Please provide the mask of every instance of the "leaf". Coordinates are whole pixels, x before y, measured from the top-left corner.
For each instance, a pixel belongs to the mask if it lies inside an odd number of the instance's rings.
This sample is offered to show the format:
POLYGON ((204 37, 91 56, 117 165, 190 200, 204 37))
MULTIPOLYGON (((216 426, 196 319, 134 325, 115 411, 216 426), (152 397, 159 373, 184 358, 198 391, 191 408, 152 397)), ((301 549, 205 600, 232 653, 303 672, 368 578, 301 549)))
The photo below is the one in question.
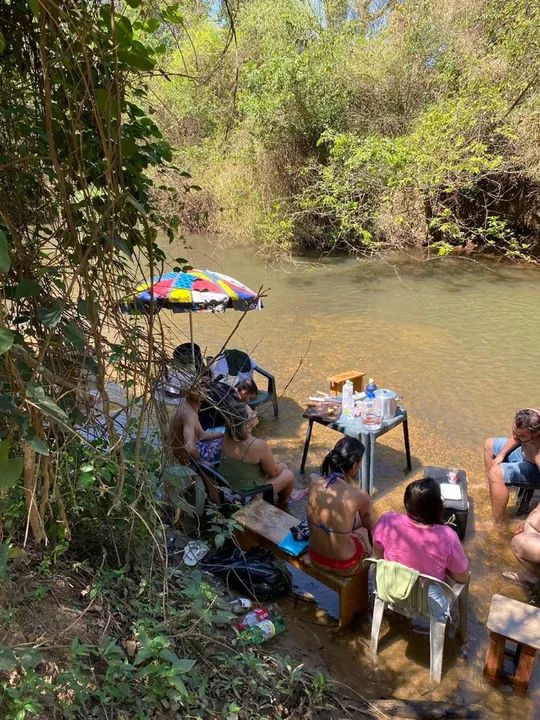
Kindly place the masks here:
POLYGON ((26 438, 26 442, 38 453, 42 455, 48 456, 50 453, 49 448, 44 440, 34 433, 33 433, 28 437, 26 438))
POLYGON ((112 243, 115 248, 121 252, 123 252, 126 257, 131 258, 133 251, 128 242, 122 237, 115 233, 113 237, 112 243))
POLYGON ((12 650, 8 647, 4 645, 0 645, 0 671, 8 672, 14 670, 17 664, 16 658, 12 650))
POLYGON ((15 405, 14 404, 12 396, 8 394, 2 394, 0 397, 0 413, 8 413, 12 411, 15 405))
POLYGON ((77 302, 77 307, 78 313, 88 319, 90 319, 90 305, 87 299, 80 297, 77 302))
POLYGON ((0 442, 0 489, 6 489, 11 487, 17 482, 21 475, 23 467, 23 457, 9 458, 10 444, 9 440, 5 439, 0 442))
POLYGON ((62 304, 58 301, 54 301, 52 305, 48 307, 44 306, 40 307, 37 312, 39 318, 43 325, 50 328, 55 327, 60 321, 63 309, 62 304))
POLYGON ((40 17, 40 9, 39 0, 27 0, 27 2, 35 17, 38 18, 40 17))
POLYGON ((7 237, 4 231, 0 229, 0 270, 3 270, 4 272, 8 272, 11 266, 11 260, 9 250, 9 245, 7 237))
POLYGON ((32 669, 36 667, 41 663, 43 659, 41 653, 37 650, 33 648, 25 648, 20 651, 17 651, 18 657, 18 664, 22 666, 25 670, 32 668, 32 669))
POLYGON ((142 0, 126 0, 126 3, 132 8, 138 8, 140 5, 142 0))
POLYGON ((62 329, 62 333, 68 342, 80 350, 84 350, 86 342, 86 337, 83 331, 75 320, 71 319, 62 329))
POLYGON ((0 355, 6 354, 5 353, 10 350, 14 343, 14 339, 15 335, 12 331, 6 328, 0 328, 0 355))
POLYGON ((173 665, 176 671, 180 673, 187 673, 192 669, 196 662, 196 660, 189 659, 185 658, 181 659, 172 651, 166 648, 160 651, 160 658, 169 662, 173 665))
POLYGON ((0 55, 4 53, 6 48, 6 42, 4 34, 0 31, 0 55))
POLYGON ((0 580, 4 580, 6 576, 7 562, 9 554, 9 543, 2 543, 0 546, 0 580))
POLYGON ((27 297, 34 297, 40 294, 41 288, 39 284, 33 279, 29 278, 25 278, 18 283, 15 290, 15 299, 20 300, 27 297))
POLYGON ((27 398, 45 414, 66 426, 70 427, 69 419, 66 413, 49 397, 45 393, 41 386, 28 386, 26 393, 27 398))

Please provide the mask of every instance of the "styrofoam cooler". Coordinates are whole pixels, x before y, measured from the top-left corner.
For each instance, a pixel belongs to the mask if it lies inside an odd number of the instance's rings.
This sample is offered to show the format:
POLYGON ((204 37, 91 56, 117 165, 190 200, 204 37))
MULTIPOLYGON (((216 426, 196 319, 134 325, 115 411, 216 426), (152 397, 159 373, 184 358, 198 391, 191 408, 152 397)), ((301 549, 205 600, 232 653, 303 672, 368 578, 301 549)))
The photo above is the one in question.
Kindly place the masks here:
MULTIPOLYGON (((455 529, 460 539, 464 540, 467 525, 469 505, 468 496, 468 480, 466 470, 459 469, 457 472, 457 482, 453 486, 460 489, 461 497, 458 499, 450 499, 443 497, 444 515, 444 521, 455 529)), ((428 466, 424 468, 424 478, 428 477, 432 478, 441 485, 449 483, 449 468, 428 466)))

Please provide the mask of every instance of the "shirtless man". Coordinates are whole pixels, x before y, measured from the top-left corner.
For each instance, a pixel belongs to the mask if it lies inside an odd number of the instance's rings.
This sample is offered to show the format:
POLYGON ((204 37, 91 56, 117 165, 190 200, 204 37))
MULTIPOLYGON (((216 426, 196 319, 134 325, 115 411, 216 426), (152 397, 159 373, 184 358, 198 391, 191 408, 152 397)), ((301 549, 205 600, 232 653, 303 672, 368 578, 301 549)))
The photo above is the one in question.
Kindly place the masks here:
POLYGON ((484 463, 490 494, 493 523, 497 525, 501 525, 509 497, 508 486, 535 488, 540 488, 540 410, 529 408, 517 412, 515 416, 512 431, 512 437, 499 437, 486 439, 484 453, 484 463))
POLYGON ((517 527, 513 538, 511 542, 511 549, 519 563, 525 568, 525 571, 516 573, 510 572, 503 573, 504 577, 512 582, 528 587, 533 586, 540 581, 540 504, 529 515, 526 520, 517 527))
POLYGON ((350 437, 345 437, 340 440, 324 460, 321 469, 321 475, 312 475, 310 481, 307 513, 310 530, 310 542, 309 551, 311 562, 339 575, 352 575, 361 570, 363 559, 371 553, 370 537, 373 524, 371 510, 371 503, 369 495, 357 486, 357 478, 364 450, 362 442, 350 437))
POLYGON ((202 460, 199 442, 204 441, 210 441, 222 438, 224 434, 217 432, 203 431, 199 420, 200 398, 198 394, 191 391, 187 391, 172 420, 169 427, 169 446, 174 457, 181 465, 189 465, 194 461, 202 460))

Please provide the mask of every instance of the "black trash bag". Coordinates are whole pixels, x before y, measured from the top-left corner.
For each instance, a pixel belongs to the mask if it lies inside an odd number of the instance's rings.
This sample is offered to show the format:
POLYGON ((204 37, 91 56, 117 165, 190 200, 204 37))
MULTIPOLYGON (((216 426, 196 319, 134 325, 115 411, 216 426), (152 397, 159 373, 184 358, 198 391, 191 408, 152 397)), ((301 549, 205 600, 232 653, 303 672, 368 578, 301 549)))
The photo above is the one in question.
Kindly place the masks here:
POLYGON ((221 550, 211 556, 205 557, 200 563, 201 568, 223 579, 229 589, 233 589, 258 601, 267 601, 288 593, 290 589, 290 580, 275 562, 272 554, 268 551, 260 549, 251 551, 243 551, 238 548, 231 550, 221 550))

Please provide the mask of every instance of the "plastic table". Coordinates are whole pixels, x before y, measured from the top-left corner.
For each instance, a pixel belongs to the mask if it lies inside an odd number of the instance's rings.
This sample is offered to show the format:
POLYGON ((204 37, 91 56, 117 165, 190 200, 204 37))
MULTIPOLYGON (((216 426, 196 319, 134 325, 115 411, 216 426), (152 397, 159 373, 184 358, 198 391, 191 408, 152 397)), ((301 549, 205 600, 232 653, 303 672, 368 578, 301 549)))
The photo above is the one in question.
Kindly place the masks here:
POLYGON ((412 470, 409 438, 407 411, 399 406, 393 419, 383 420, 380 428, 374 431, 368 430, 362 423, 359 417, 346 418, 342 416, 337 420, 328 422, 310 412, 305 412, 302 416, 308 420, 308 426, 304 445, 300 471, 304 473, 314 423, 328 427, 345 435, 359 439, 365 446, 365 451, 362 461, 359 483, 361 488, 371 495, 373 488, 375 449, 376 439, 399 425, 403 425, 403 434, 406 459, 406 470, 412 470))

